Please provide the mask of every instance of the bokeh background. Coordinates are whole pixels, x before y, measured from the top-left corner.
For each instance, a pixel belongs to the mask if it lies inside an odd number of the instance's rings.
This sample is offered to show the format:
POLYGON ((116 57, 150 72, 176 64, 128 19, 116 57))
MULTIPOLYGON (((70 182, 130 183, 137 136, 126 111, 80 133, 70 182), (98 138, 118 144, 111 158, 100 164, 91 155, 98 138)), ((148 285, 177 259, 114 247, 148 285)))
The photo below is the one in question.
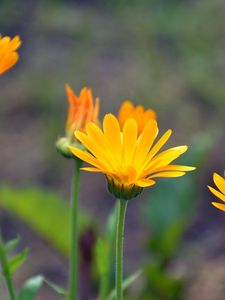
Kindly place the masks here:
MULTIPOLYGON (((179 160, 184 163, 197 166, 197 171, 182 178, 160 180, 158 185, 145 191, 142 196, 130 203, 127 216, 125 250, 127 275, 144 266, 147 271, 130 290, 126 299, 162 300, 189 299, 224 300, 225 278, 225 214, 209 205, 214 198, 207 189, 207 184, 212 184, 212 175, 214 171, 222 174, 225 168, 225 136, 224 132, 225 100, 225 2, 221 0, 166 0, 117 0, 111 1, 89 0, 43 0, 0 0, 0 31, 2 35, 20 35, 23 41, 19 63, 0 79, 0 139, 1 143, 0 168, 0 224, 6 241, 19 234, 21 238, 20 248, 29 247, 29 258, 15 275, 17 288, 29 277, 40 273, 66 288, 67 277, 68 223, 67 207, 69 200, 72 162, 61 157, 55 150, 55 141, 64 134, 67 104, 64 86, 68 82, 78 94, 83 85, 91 87, 95 96, 99 96, 101 101, 101 117, 108 112, 117 113, 123 100, 130 99, 136 104, 143 104, 145 108, 152 107, 157 113, 161 133, 171 127, 174 133, 170 145, 190 144, 190 151, 179 160)), ((93 261, 96 236, 102 234, 108 216, 114 204, 114 199, 106 192, 104 176, 82 173, 81 196, 80 246, 82 250, 80 296, 82 300, 97 299, 98 284, 96 267, 93 261)), ((63 299, 44 285, 38 299, 63 299)))

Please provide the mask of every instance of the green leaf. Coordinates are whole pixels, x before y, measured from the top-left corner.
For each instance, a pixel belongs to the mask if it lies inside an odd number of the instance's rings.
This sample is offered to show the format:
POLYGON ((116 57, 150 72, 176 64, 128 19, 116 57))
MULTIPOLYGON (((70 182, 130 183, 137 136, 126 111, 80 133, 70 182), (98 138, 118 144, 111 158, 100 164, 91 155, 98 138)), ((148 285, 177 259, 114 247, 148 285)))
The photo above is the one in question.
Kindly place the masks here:
POLYGON ((95 251, 96 257, 96 262, 99 275, 99 299, 104 299, 109 292, 111 288, 111 281, 114 256, 114 249, 116 233, 116 225, 118 206, 118 202, 112 211, 109 216, 105 232, 103 233, 103 237, 99 238, 96 244, 95 251))
MULTIPOLYGON (((134 281, 135 281, 141 276, 143 272, 142 270, 138 270, 138 271, 131 275, 126 279, 123 281, 123 285, 122 286, 124 292, 134 281)), ((116 297, 116 290, 114 289, 109 295, 106 299, 107 300, 114 300, 116 297)))
POLYGON ((156 264, 151 263, 145 267, 144 273, 147 280, 147 289, 145 292, 149 297, 149 299, 151 295, 152 299, 155 299, 172 300, 176 300, 181 299, 182 286, 182 281, 178 279, 174 279, 169 276, 165 271, 161 269, 161 267, 156 264))
POLYGON ((108 260, 109 246, 108 242, 101 238, 100 237, 97 241, 96 246, 96 255, 97 265, 100 277, 101 276, 103 276, 109 272, 111 265, 108 260))
POLYGON ((27 257, 28 253, 28 249, 27 248, 23 250, 23 251, 16 255, 12 257, 9 261, 9 270, 11 274, 14 274, 17 269, 23 264, 27 257))
POLYGON ((44 278, 41 276, 36 276, 26 281, 19 295, 18 300, 34 300, 44 281, 44 278))
POLYGON ((5 244, 4 248, 6 253, 8 253, 14 249, 20 242, 20 238, 18 235, 18 237, 12 240, 11 240, 5 244))
MULTIPOLYGON (((24 222, 31 228, 63 254, 68 257, 69 249, 69 206, 62 197, 51 191, 35 187, 29 188, 15 188, 4 185, 0 187, 0 208, 3 208, 14 214, 24 222)), ((93 226, 93 219, 88 214, 83 212, 80 209, 79 214, 79 218, 78 220, 79 232, 90 226, 93 226)))
POLYGON ((66 290, 54 283, 46 279, 44 279, 44 282, 52 289, 59 294, 64 295, 66 297, 68 297, 69 294, 67 290, 66 290))

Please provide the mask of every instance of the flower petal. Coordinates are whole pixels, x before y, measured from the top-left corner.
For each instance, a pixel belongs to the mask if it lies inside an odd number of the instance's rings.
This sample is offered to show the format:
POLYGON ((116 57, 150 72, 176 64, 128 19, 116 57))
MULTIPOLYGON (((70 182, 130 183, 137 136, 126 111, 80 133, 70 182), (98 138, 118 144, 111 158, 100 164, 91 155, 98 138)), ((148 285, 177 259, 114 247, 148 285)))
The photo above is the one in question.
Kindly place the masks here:
POLYGON ((224 195, 220 192, 210 186, 208 186, 209 190, 217 197, 223 201, 225 202, 225 195, 224 195))
POLYGON ((140 135, 138 140, 137 143, 136 151, 134 161, 134 163, 133 163, 136 169, 138 170, 145 160, 148 153, 158 133, 158 128, 157 123, 155 120, 151 120, 146 123, 146 124, 141 135, 140 135))
POLYGON ((135 185, 142 187, 146 187, 154 185, 156 182, 152 180, 148 179, 139 179, 141 180, 137 180, 135 183, 135 185))
POLYGON ((185 172, 177 172, 173 171, 175 172, 161 172, 154 174, 147 178, 156 178, 156 177, 160 178, 169 177, 178 177, 182 176, 186 174, 185 172))
POLYGON ((70 146, 68 146, 68 147, 73 154, 77 157, 86 162, 105 172, 108 172, 107 168, 101 163, 92 155, 86 151, 81 150, 77 148, 70 146))
POLYGON ((225 211, 225 204, 223 204, 215 202, 210 203, 217 208, 223 211, 225 211))
POLYGON ((123 128, 123 132, 122 147, 123 159, 123 163, 125 166, 129 166, 132 164, 134 156, 136 146, 137 138, 137 124, 135 120, 133 119, 128 119, 125 124, 123 128))
POLYGON ((114 115, 112 114, 106 114, 103 121, 103 128, 105 137, 110 147, 111 153, 114 155, 115 159, 117 168, 118 167, 121 165, 121 161, 122 157, 121 152, 122 154, 121 136, 120 127, 118 121, 114 115))
POLYGON ((225 195, 225 179, 216 173, 213 174, 213 179, 215 184, 220 191, 225 195))

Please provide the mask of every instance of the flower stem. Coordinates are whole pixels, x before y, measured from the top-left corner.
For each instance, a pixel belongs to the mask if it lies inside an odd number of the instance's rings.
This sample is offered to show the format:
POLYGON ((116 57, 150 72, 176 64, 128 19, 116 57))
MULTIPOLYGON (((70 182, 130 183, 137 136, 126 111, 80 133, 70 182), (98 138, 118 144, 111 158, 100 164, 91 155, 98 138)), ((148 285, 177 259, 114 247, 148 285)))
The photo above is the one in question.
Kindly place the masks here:
POLYGON ((2 272, 5 279, 9 295, 11 300, 16 300, 16 296, 13 282, 11 276, 9 268, 9 266, 6 251, 5 253, 4 245, 1 234, 1 231, 0 233, 0 262, 2 266, 2 272))
POLYGON ((71 199, 70 218, 70 235, 71 233, 70 242, 70 264, 69 287, 70 291, 69 295, 69 299, 72 300, 77 300, 78 296, 78 250, 79 252, 78 245, 78 207, 79 187, 80 171, 81 161, 77 159, 75 161, 73 178, 72 185, 71 199))
POLYGON ((120 199, 119 202, 119 207, 117 223, 116 244, 116 294, 116 300, 123 300, 123 292, 122 288, 123 276, 123 250, 124 230, 125 218, 127 205, 128 201, 126 200, 120 199))

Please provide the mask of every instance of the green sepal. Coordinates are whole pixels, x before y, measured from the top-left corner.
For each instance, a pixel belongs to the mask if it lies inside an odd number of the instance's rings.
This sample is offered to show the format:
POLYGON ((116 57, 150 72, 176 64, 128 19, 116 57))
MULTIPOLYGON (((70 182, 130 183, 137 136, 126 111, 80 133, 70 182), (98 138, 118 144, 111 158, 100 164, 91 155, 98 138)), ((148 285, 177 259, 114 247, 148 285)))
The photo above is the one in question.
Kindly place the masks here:
POLYGON ((67 137, 62 137, 58 139, 55 145, 58 152, 63 156, 67 158, 78 159, 77 157, 73 155, 69 148, 69 146, 74 146, 72 147, 78 148, 82 150, 86 149, 85 148, 82 144, 77 141, 73 142, 67 137))
POLYGON ((107 175, 108 190, 110 193, 114 195, 117 199, 121 199, 128 200, 132 199, 138 196, 143 190, 143 188, 132 184, 133 185, 128 185, 126 186, 113 179, 108 176, 107 175))

